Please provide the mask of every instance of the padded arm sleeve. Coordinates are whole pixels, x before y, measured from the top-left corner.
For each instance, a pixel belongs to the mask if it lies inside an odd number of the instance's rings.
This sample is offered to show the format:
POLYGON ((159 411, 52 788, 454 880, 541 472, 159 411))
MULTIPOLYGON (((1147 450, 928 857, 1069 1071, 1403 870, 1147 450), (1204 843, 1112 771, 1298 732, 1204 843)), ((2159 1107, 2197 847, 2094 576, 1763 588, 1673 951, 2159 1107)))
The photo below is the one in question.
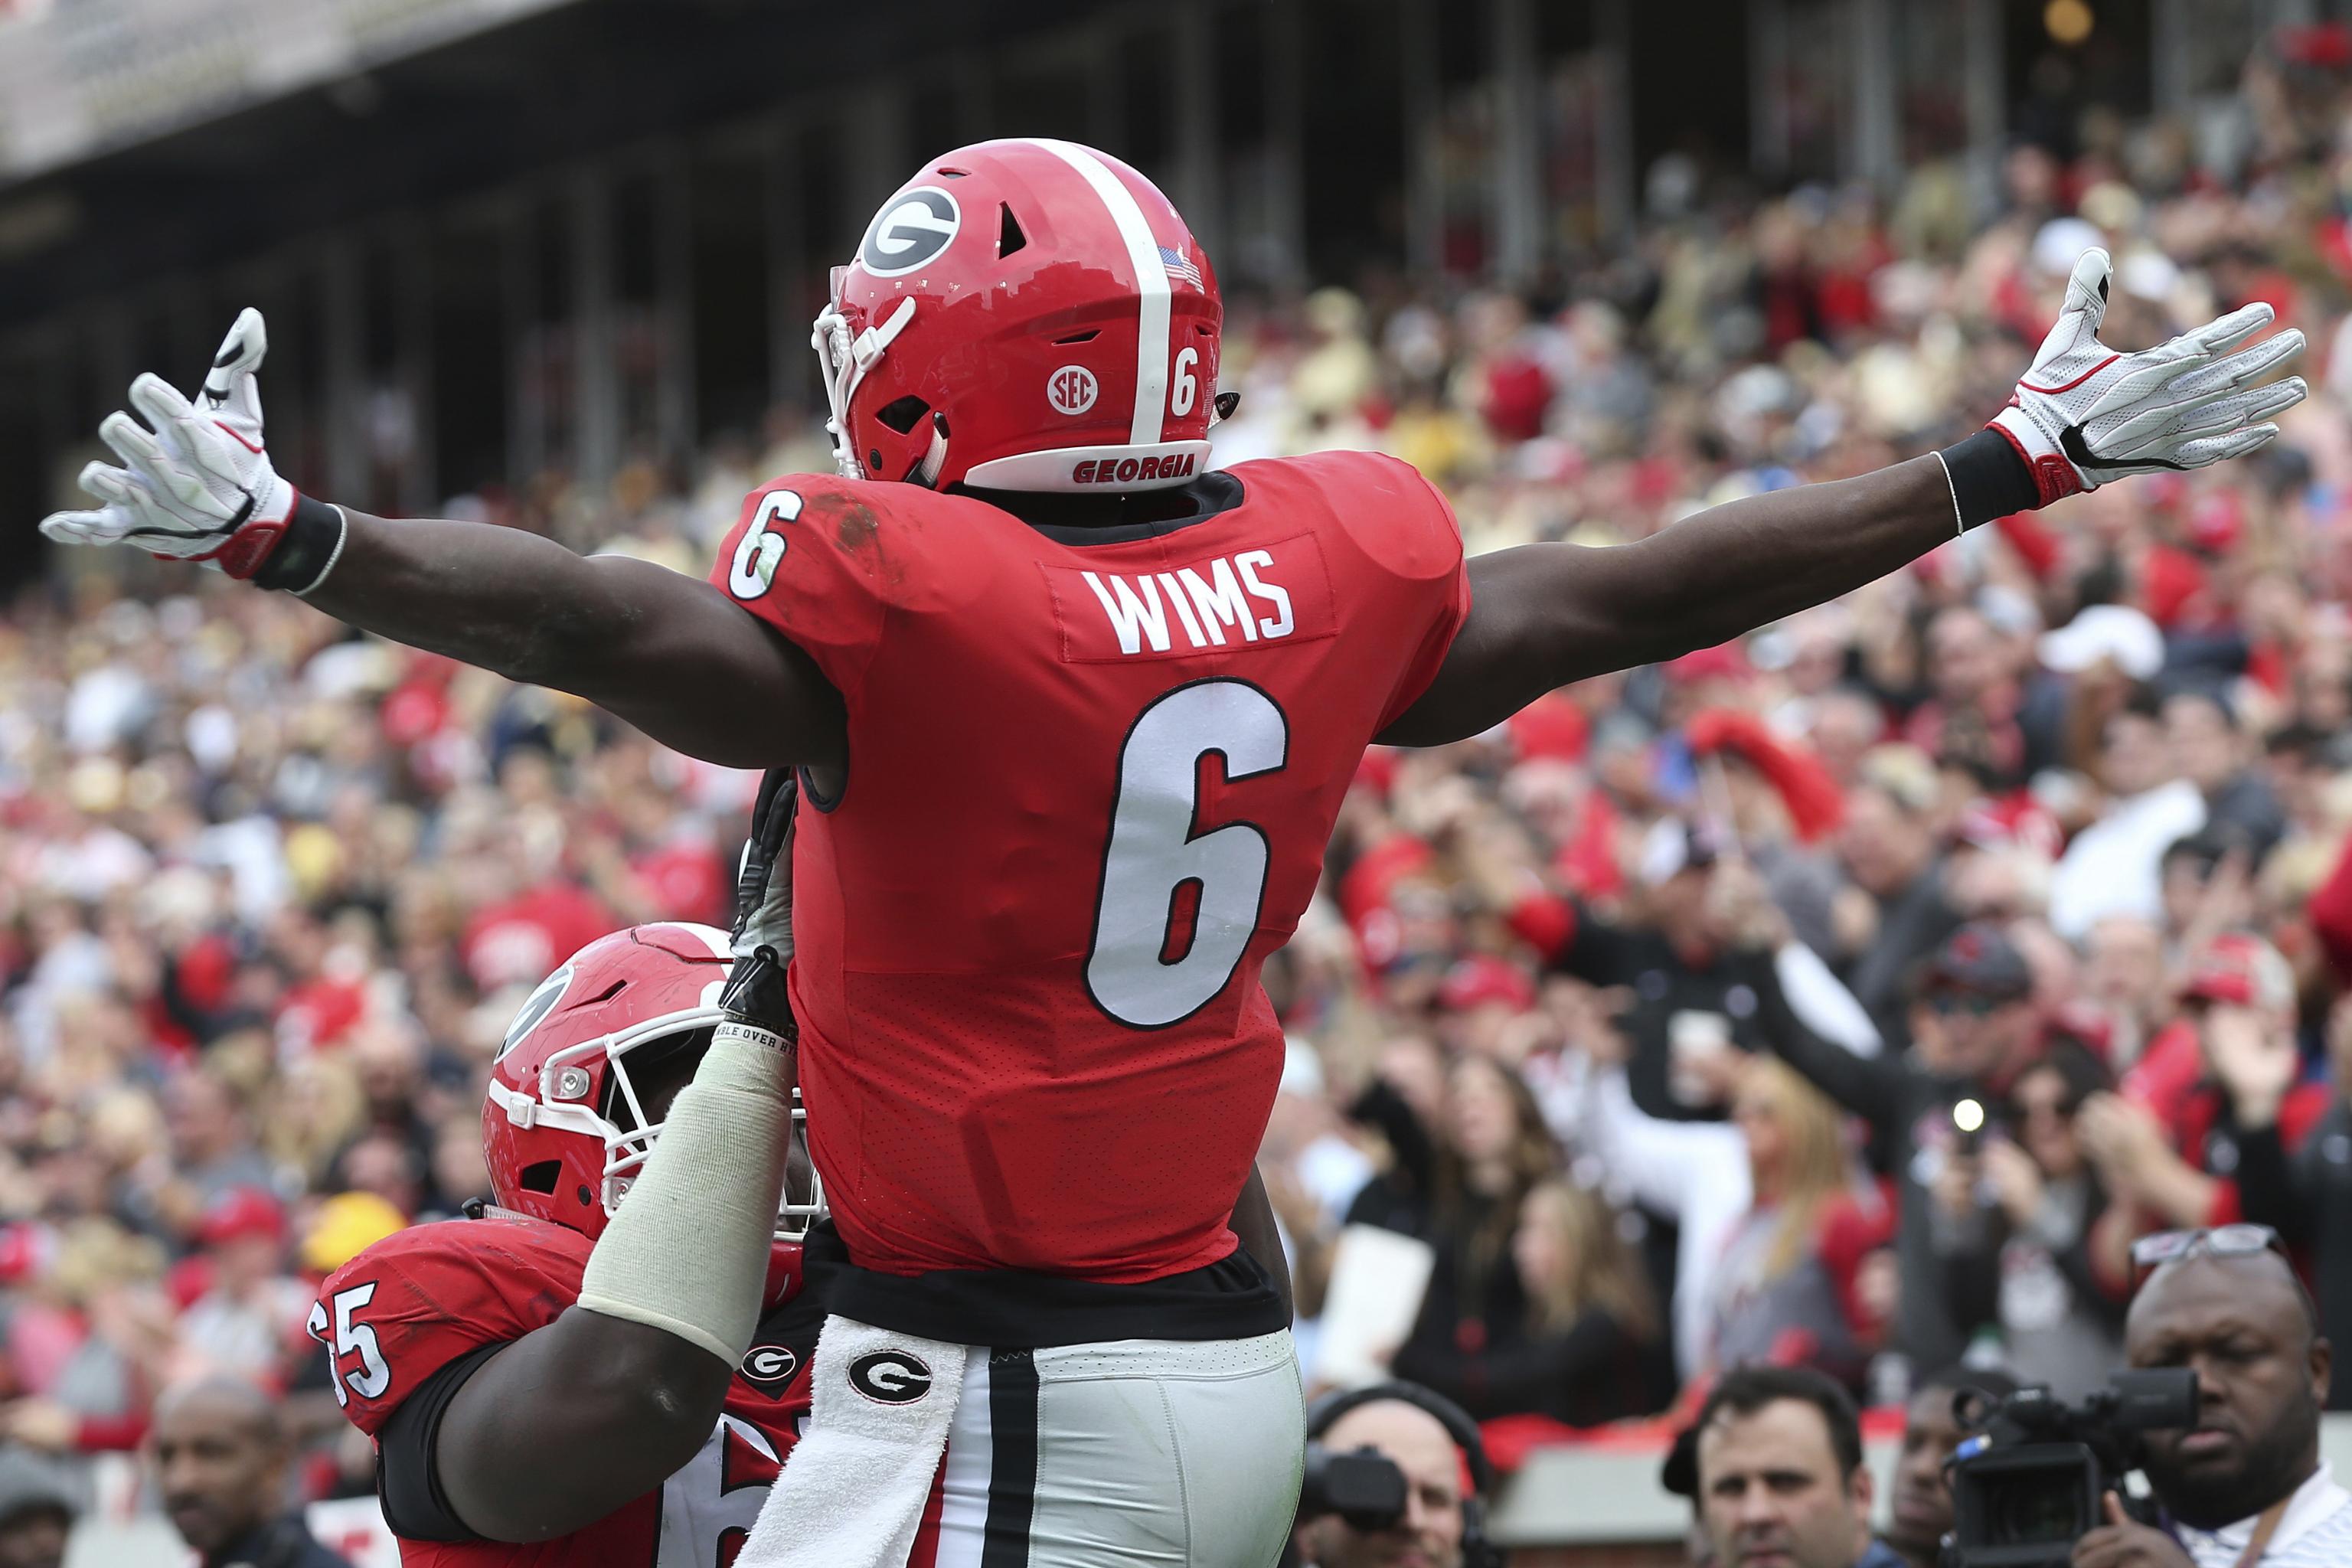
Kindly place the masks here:
POLYGON ((731 1019, 719 1025, 697 1075, 673 1105, 640 1178, 598 1241, 584 1271, 578 1303, 583 1309, 661 1329, 736 1366, 751 1346, 761 1304, 782 1181, 790 1122, 789 1050, 782 1037, 731 1019))

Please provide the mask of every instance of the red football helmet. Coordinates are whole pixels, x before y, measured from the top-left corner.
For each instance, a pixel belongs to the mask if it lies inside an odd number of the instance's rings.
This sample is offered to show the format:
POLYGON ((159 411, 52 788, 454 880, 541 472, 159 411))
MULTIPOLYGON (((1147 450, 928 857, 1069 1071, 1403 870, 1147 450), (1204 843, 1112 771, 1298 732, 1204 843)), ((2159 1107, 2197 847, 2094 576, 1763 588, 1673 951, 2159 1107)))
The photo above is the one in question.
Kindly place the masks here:
MULTIPOLYGON (((732 965, 730 938, 715 927, 667 921, 610 933, 583 948, 538 986, 517 1013, 494 1062, 483 1112, 484 1152, 498 1205, 596 1237, 601 1233, 662 1130, 659 1121, 650 1121, 630 1068, 684 1048, 699 1050, 722 1016, 717 1002, 732 965)), ((777 1238, 797 1241, 824 1209, 812 1166, 804 1202, 788 1191, 779 1211, 777 1238)), ((803 1137, 805 1118, 795 1103, 794 1139, 803 1137)))
POLYGON ((1119 161, 1071 142, 1014 138, 966 146, 932 162, 881 206, 850 265, 834 269, 830 300, 812 338, 824 367, 838 469, 844 476, 1024 491, 1118 492, 1183 484, 1205 463, 1214 399, 1223 309, 1210 262, 1181 216, 1156 186, 1119 161))

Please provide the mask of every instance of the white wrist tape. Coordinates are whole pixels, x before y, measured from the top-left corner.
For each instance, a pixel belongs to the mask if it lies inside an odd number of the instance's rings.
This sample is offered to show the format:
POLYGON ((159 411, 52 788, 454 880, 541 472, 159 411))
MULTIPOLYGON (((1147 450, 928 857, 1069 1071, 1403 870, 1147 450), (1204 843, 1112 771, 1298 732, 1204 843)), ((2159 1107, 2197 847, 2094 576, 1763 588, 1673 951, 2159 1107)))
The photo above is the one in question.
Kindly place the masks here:
POLYGON ((671 1332, 735 1366, 749 1350, 761 1310, 792 1123, 785 1045, 773 1034, 729 1021, 719 1025, 694 1079, 675 1100, 639 1177, 597 1242, 584 1270, 579 1307, 671 1332))

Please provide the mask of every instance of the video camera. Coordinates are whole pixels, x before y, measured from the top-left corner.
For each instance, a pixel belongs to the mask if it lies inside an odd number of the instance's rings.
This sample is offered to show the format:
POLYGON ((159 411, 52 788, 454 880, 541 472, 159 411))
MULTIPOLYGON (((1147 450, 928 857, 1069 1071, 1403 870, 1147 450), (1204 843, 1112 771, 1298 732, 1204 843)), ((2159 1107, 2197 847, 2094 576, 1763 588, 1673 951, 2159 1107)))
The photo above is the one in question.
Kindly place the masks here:
POLYGON ((1943 1551, 1943 1568, 2065 1568, 2076 1541, 2105 1521, 2101 1498, 2138 1465, 2141 1435, 2150 1430, 2191 1426, 2197 1420, 2198 1384, 2192 1369, 2148 1369, 2116 1372, 2108 1387, 2070 1405, 2045 1386, 2028 1386, 1995 1406, 1975 1390, 1956 1394, 1953 1412, 1962 1427, 1972 1432, 1948 1462, 1955 1507, 1955 1528, 1943 1551))
POLYGON ((1401 1468, 1372 1447, 1339 1452, 1312 1442, 1307 1446, 1298 1518, 1337 1515, 1355 1531, 1371 1532, 1393 1527, 1406 1512, 1407 1483, 1401 1468))
MULTIPOLYGON (((1475 1421, 1455 1404, 1418 1384, 1393 1381, 1350 1391, 1333 1391, 1318 1399, 1305 1413, 1307 1443, 1298 1521, 1335 1515, 1355 1531, 1370 1533, 1391 1529, 1408 1514, 1408 1481, 1401 1467, 1370 1446, 1344 1451, 1330 1448, 1321 1439, 1340 1417, 1363 1405, 1391 1401, 1415 1406, 1444 1426, 1468 1470, 1471 1489, 1461 1503, 1461 1568, 1502 1568, 1503 1556, 1485 1533, 1485 1504, 1495 1480, 1475 1421)), ((1295 1560, 1286 1551, 1285 1564, 1295 1560)))

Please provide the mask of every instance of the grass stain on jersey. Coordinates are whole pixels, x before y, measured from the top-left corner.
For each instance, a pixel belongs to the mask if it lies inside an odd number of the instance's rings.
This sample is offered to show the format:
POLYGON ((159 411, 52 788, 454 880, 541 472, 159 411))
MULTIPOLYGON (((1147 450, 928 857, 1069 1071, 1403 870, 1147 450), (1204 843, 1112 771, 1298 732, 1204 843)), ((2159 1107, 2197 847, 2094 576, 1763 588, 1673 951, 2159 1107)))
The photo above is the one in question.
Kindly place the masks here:
POLYGON ((878 554, 878 522, 873 510, 861 500, 845 497, 838 504, 835 515, 835 534, 837 546, 845 553, 856 556, 873 552, 878 554))

